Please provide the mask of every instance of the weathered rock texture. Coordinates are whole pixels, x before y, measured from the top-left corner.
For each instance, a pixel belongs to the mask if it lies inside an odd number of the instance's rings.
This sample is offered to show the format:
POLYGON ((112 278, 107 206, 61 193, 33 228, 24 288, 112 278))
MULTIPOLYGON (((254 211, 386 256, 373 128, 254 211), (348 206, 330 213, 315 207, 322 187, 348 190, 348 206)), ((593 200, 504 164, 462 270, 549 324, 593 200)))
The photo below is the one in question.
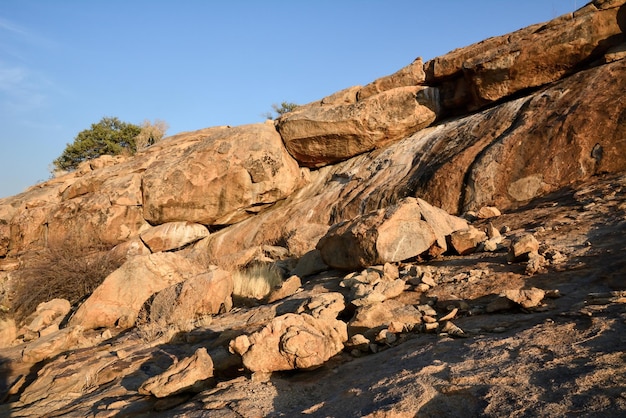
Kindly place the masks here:
POLYGON ((149 255, 132 258, 110 275, 106 279, 80 307, 71 319, 70 324, 79 325, 88 329, 104 327, 111 327, 128 328, 134 325, 138 314, 144 303, 154 294, 174 284, 183 282, 183 293, 178 297, 183 297, 190 292, 198 301, 192 304, 207 306, 207 313, 217 313, 223 303, 230 307, 229 302, 232 290, 232 282, 228 276, 220 275, 219 270, 215 270, 207 272, 199 265, 176 253, 156 253, 149 255), (209 292, 205 295, 195 294, 194 287, 206 280, 213 281, 213 275, 220 278, 214 280, 224 291, 215 293, 223 299, 219 301, 213 301, 208 305, 201 301, 213 295, 209 292))
POLYGON ((171 136, 132 157, 103 157, 84 163, 74 172, 43 182, 16 196, 0 199, 0 386, 0 416, 416 416, 568 416, 572 415, 623 416, 626 412, 624 350, 626 198, 626 53, 626 6, 624 0, 595 0, 572 14, 450 52, 423 64, 420 58, 395 73, 362 86, 350 87, 284 115, 278 121, 238 127, 215 127, 171 136), (13 318, 15 281, 28 279, 23 266, 42 249, 62 243, 71 248, 110 248, 127 262, 107 277, 87 299, 70 308, 64 301, 47 302, 25 319, 13 318), (233 308, 231 269, 269 262, 287 279, 265 302, 243 300, 233 308))
POLYGON ((205 381, 213 376, 213 361, 205 348, 199 348, 192 356, 176 363, 163 373, 147 380, 139 387, 138 392, 146 395, 150 394, 160 398, 178 394, 185 391, 194 390, 199 391, 205 381))
POLYGON ((280 118, 277 123, 277 127, 290 153, 304 166, 317 167, 341 161, 396 141, 414 132, 431 124, 436 118, 438 107, 438 93, 436 88, 408 86, 391 89, 351 104, 328 104, 321 102, 302 106, 280 118))
POLYGON ((294 191, 300 180, 300 172, 297 164, 285 151, 281 138, 271 124, 243 126, 212 132, 188 148, 180 157, 156 162, 148 167, 142 178, 144 215, 147 221, 153 224, 176 221, 191 221, 206 225, 234 223, 247 217, 263 206, 284 198, 294 191))
POLYGON ((624 30, 626 17, 620 1, 601 0, 593 2, 571 14, 564 15, 547 23, 530 26, 506 36, 491 38, 466 48, 458 49, 426 63, 426 83, 443 82, 442 100, 445 107, 453 109, 463 105, 471 109, 481 107, 526 89, 541 86, 559 79, 576 71, 583 64, 600 58, 611 47, 624 41, 621 34, 624 30))
POLYGON ((437 244, 436 254, 446 250, 446 236, 456 230, 468 227, 465 221, 437 210, 421 199, 407 198, 395 205, 358 217, 351 221, 334 225, 320 241, 317 246, 325 263, 332 267, 344 269, 357 269, 372 265, 403 261, 426 253, 433 245, 437 244))
POLYGON ((248 337, 242 336, 238 346, 246 348, 236 350, 242 357, 244 366, 252 372, 268 372, 298 369, 308 369, 320 366, 343 349, 343 343, 347 340, 346 323, 337 320, 316 318, 308 314, 287 314, 276 318, 264 328, 248 337))

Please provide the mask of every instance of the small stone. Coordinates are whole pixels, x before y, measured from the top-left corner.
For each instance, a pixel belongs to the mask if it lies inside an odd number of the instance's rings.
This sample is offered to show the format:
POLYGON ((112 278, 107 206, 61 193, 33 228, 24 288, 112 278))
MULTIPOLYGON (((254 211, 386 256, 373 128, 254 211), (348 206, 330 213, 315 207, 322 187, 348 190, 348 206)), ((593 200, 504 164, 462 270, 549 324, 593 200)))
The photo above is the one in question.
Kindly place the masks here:
POLYGON ((293 275, 283 282, 279 288, 272 290, 267 299, 267 303, 272 303, 279 300, 295 294, 302 285, 300 278, 295 275, 293 275))
POLYGON ((392 344, 397 340, 397 336, 395 334, 391 332, 388 329, 384 329, 380 331, 376 337, 376 342, 384 344, 392 344))
POLYGON ((416 290, 420 291, 421 292, 426 292, 432 288, 428 285, 424 283, 420 283, 420 284, 416 286, 416 290))
POLYGON ((501 296, 497 298, 488 304, 485 309, 487 313, 491 313, 496 312, 512 309, 515 305, 510 299, 501 296))
POLYGON ((389 263, 385 263, 383 267, 383 272, 384 278, 390 281, 393 281, 399 278, 399 272, 398 267, 394 264, 389 263))
POLYGON ((503 294, 506 298, 518 304, 523 308, 533 308, 539 305, 545 296, 545 292, 542 290, 534 287, 530 289, 509 290, 505 290, 503 294))
POLYGON ((483 245, 483 250, 486 252, 494 252, 498 251, 501 247, 502 240, 503 240, 502 236, 498 236, 498 237, 491 238, 484 242, 483 245))
POLYGON ((370 341, 364 335, 360 334, 356 334, 350 338, 346 345, 348 347, 352 347, 352 348, 361 352, 367 352, 369 349, 370 341))
POLYGON ((519 261, 523 261, 528 260, 528 254, 532 252, 538 253, 539 248, 539 244, 536 238, 531 234, 525 234, 512 242, 509 251, 509 260, 514 262, 519 261))
POLYGON ((497 228, 495 228, 493 224, 490 222, 487 227, 486 230, 487 235, 489 239, 497 238, 502 236, 500 232, 497 228))
POLYGON ((472 226, 468 227, 470 228, 453 232, 450 236, 450 243, 454 250, 460 255, 466 255, 472 253, 477 249, 478 245, 487 239, 487 235, 483 232, 472 226))
POLYGON ((458 312, 458 308, 454 308, 447 314, 441 318, 438 320, 442 322, 444 321, 447 321, 454 318, 458 312))
POLYGON ((456 337, 466 338, 467 336, 463 330, 454 324, 450 321, 447 321, 443 326, 440 331, 440 333, 445 333, 451 336, 456 337))
POLYGON ((433 307, 428 304, 422 304, 424 305, 419 305, 417 306, 417 310, 423 314, 425 316, 429 316, 433 317, 437 315, 437 314, 433 307))
POLYGON ((230 341, 229 346, 229 351, 234 354, 242 355, 246 353, 250 347, 251 343, 247 335, 243 334, 245 335, 241 335, 230 341))
POLYGON ((407 327, 404 323, 397 321, 391 321, 388 327, 388 330, 393 333, 400 333, 405 332, 407 327))
POLYGON ((547 260, 541 255, 535 252, 528 253, 528 261, 525 270, 526 274, 531 275, 538 273, 545 273, 546 271, 545 267, 549 264, 547 260))
POLYGON ((477 212, 476 217, 479 219, 486 219, 500 216, 501 214, 500 210, 495 207, 488 206, 484 206, 486 207, 483 207, 477 212))
POLYGON ((119 359, 124 359, 128 357, 129 356, 129 352, 125 350, 117 350, 115 353, 115 354, 118 358, 119 359))
POLYGON ((431 287, 435 287, 437 285, 432 275, 433 274, 429 272, 425 272, 421 278, 421 283, 423 283, 431 287))
POLYGON ((251 381, 257 383, 261 383, 270 381, 272 374, 272 372, 265 372, 257 371, 251 374, 251 381))
POLYGON ((385 336, 387 345, 388 344, 392 344, 396 342, 397 341, 397 337, 395 333, 391 332, 388 332, 385 336))
POLYGON ((567 257, 557 250, 549 248, 550 249, 546 249, 543 253, 543 256, 548 260, 549 260, 551 264, 560 264, 566 261, 567 257))
POLYGON ((437 329, 439 326, 438 322, 433 322, 435 323, 426 323, 424 324, 424 328, 425 332, 433 331, 437 330, 437 329))

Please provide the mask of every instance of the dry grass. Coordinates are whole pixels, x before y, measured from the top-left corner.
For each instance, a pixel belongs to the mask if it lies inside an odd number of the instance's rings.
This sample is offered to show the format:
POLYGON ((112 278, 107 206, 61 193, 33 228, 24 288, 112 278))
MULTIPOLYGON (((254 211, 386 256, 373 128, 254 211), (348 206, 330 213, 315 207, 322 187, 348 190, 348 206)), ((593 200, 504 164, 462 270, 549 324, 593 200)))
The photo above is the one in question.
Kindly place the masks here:
POLYGON ((48 248, 40 251, 27 259, 23 267, 17 272, 12 301, 12 306, 17 322, 21 321, 33 312, 40 303, 56 298, 67 299, 73 306, 92 293, 110 273, 117 269, 123 262, 123 257, 115 254, 102 244, 96 244, 82 245, 72 239, 56 243, 51 243, 48 248))
POLYGON ((234 285, 233 296, 236 298, 261 300, 267 297, 273 289, 282 283, 282 276, 279 269, 272 264, 256 264, 254 265, 234 272, 232 276, 234 285))

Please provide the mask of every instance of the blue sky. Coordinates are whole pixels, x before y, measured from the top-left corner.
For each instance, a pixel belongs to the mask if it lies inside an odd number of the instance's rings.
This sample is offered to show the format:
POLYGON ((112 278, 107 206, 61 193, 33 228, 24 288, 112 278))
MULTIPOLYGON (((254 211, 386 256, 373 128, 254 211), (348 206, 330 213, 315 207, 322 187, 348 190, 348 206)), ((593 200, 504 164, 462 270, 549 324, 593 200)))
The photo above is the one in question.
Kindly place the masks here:
POLYGON ((169 123, 168 135, 218 125, 237 125, 262 122, 274 103, 285 101, 305 104, 352 85, 362 85, 403 68, 419 56, 427 60, 481 40, 506 33, 568 13, 585 4, 579 0, 437 0, 310 0, 221 1, 203 0, 1 0, 0 5, 0 197, 17 194, 29 186, 50 177, 50 164, 80 132, 109 115, 131 123, 160 119, 169 123))

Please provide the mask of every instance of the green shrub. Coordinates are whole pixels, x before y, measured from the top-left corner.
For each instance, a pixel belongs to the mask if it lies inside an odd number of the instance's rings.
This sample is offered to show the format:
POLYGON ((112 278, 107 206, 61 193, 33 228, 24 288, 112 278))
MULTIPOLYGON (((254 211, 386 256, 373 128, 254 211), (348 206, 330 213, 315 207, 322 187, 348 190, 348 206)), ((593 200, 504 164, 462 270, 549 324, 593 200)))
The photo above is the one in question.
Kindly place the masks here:
POLYGON ((273 103, 272 106, 273 112, 268 112, 264 114, 265 118, 270 120, 275 119, 283 115, 296 109, 299 105, 294 103, 288 102, 283 102, 279 105, 273 103))
POLYGON ((140 134, 141 130, 139 126, 123 122, 114 117, 105 117, 99 122, 91 125, 91 128, 80 132, 75 138, 73 143, 67 145, 61 156, 60 156, 52 162, 56 171, 70 171, 76 169, 81 162, 93 159, 103 155, 135 154, 136 150, 135 137, 140 134))

